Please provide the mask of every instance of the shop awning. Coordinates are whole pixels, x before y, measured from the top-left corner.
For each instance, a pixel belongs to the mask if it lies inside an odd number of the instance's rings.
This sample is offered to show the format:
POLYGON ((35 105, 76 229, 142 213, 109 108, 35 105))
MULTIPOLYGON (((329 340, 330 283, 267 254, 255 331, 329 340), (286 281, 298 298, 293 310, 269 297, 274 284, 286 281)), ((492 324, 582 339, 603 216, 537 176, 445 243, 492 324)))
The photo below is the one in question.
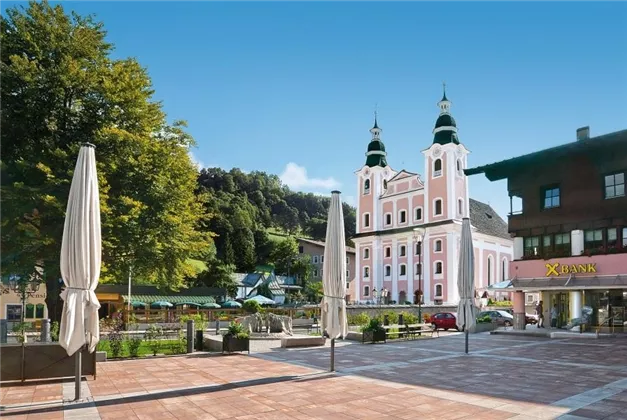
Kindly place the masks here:
POLYGON ((527 278, 516 278, 512 279, 510 289, 517 290, 529 290, 531 289, 538 290, 563 289, 567 290, 572 289, 600 289, 623 288, 627 288, 627 275, 593 276, 571 276, 567 277, 549 277, 527 278))
MULTIPOLYGON (((207 303, 216 303, 215 298, 211 296, 192 296, 178 295, 180 296, 172 295, 141 295, 131 294, 131 301, 140 301, 149 304, 156 302, 163 302, 161 301, 169 302, 173 304, 191 303, 195 303, 201 305, 207 303)), ((128 299, 128 295, 123 295, 124 302, 126 303, 128 299)))

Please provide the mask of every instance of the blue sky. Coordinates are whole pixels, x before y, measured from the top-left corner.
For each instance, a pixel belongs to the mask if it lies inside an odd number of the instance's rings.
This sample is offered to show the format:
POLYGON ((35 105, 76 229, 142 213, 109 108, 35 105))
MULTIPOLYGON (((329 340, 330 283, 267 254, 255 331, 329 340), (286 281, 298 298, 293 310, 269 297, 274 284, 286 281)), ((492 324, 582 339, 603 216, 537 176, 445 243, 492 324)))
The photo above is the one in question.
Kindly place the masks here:
MULTIPOLYGON (((186 119, 199 146, 192 153, 201 164, 285 174, 285 181, 295 189, 323 193, 339 187, 348 202, 354 202, 356 183, 353 172, 363 165, 376 103, 391 167, 423 173, 422 150, 431 145, 433 127, 444 80, 462 141, 471 151, 469 166, 481 165, 575 140, 575 128, 590 125, 592 136, 627 128, 627 3, 577 2, 492 2, 478 3, 376 2, 248 3, 186 2, 65 2, 65 9, 94 14, 104 22, 118 57, 134 56, 149 70, 159 99, 170 119, 186 119)), ((490 183, 482 176, 470 177, 470 196, 493 205, 503 217, 510 210, 505 182, 490 183)), ((2 9, 16 3, 3 2, 2 9)))

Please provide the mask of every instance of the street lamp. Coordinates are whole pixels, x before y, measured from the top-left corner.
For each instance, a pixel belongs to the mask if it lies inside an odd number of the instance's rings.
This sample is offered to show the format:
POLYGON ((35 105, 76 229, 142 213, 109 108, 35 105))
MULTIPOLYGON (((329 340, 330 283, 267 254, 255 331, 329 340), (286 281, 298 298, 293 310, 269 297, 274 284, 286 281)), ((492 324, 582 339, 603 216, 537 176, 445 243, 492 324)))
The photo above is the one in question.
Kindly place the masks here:
POLYGON ((20 326, 23 337, 23 343, 27 339, 24 331, 25 311, 26 301, 33 296, 39 289, 42 281, 37 273, 27 278, 13 274, 9 275, 8 280, 8 286, 12 291, 20 296, 22 306, 21 313, 20 326))
POLYGON ((420 227, 413 228, 413 236, 416 243, 416 249, 418 256, 419 263, 418 280, 418 289, 416 293, 418 299, 419 309, 419 322, 422 322, 422 315, 421 308, 423 296, 422 277, 423 266, 422 265, 422 244, 424 237, 425 233, 425 229, 420 227))

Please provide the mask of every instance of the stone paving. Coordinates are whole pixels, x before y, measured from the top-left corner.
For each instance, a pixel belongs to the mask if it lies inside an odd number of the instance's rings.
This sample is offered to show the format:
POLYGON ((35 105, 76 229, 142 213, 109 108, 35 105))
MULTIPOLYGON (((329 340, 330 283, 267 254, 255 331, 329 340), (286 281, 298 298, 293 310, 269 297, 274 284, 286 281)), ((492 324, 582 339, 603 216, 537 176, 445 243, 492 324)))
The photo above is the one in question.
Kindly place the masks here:
POLYGON ((627 419, 627 338, 590 340, 556 339, 478 334, 470 337, 470 355, 463 354, 463 335, 453 334, 442 338, 370 344, 339 342, 336 348, 336 373, 327 373, 329 362, 329 347, 306 349, 278 349, 269 347, 251 355, 216 356, 208 354, 99 363, 97 380, 83 381, 85 401, 77 403, 62 403, 62 398, 71 399, 74 383, 43 383, 0 387, 3 409, 1 415, 14 419, 216 419, 484 419, 627 419))

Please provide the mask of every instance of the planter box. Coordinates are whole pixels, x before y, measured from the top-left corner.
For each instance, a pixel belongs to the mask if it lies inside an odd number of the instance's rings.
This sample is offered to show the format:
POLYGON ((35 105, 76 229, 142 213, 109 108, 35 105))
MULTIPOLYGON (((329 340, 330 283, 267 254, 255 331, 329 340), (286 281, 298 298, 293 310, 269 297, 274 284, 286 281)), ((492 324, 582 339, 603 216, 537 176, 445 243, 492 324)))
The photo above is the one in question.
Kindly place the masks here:
POLYGON ((229 352, 227 353, 247 351, 250 354, 250 348, 249 344, 250 342, 249 338, 242 339, 228 335, 224 335, 222 341, 222 352, 229 352))
POLYGON ((371 343, 380 342, 386 342, 386 336, 385 331, 364 331, 362 334, 362 342, 373 342, 371 343))
POLYGON ((478 323, 468 332, 473 333, 479 333, 492 331, 496 330, 496 329, 498 325, 495 323, 487 322, 489 323, 478 323))

